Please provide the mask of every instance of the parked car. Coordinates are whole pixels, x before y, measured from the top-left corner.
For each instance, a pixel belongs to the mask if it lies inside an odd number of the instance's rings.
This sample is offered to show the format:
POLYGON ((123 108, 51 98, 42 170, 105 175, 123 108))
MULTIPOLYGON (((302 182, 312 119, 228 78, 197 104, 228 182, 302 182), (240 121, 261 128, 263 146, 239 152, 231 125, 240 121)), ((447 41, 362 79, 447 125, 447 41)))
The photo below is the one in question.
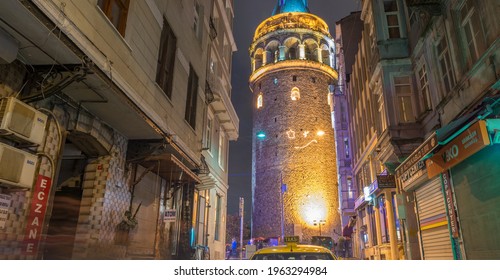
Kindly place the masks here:
POLYGON ((334 250, 334 243, 332 238, 328 236, 312 236, 311 243, 313 245, 322 246, 332 251, 334 250))
POLYGON ((285 237, 285 241, 286 245, 280 245, 271 247, 267 247, 259 250, 251 256, 251 260, 337 260, 337 257, 328 249, 322 246, 299 244, 299 239, 297 235, 292 237, 285 237))

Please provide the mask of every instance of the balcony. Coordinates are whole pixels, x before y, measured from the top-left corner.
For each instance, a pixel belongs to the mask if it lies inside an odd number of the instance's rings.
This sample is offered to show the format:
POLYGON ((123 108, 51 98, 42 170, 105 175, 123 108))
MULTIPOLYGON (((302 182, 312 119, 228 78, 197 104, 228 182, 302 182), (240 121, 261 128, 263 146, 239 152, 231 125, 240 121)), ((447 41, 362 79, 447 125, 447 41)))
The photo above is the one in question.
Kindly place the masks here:
POLYGON ((409 41, 411 49, 414 49, 417 44, 419 40, 428 29, 428 26, 431 21, 432 17, 438 16, 442 14, 443 9, 442 8, 441 1, 437 0, 407 0, 407 5, 409 9, 410 20, 410 24, 409 41))
POLYGON ((212 95, 212 99, 210 103, 213 108, 214 113, 219 120, 219 122, 225 129, 227 133, 230 140, 236 140, 239 135, 239 119, 228 94, 229 89, 224 87, 221 78, 216 76, 217 75, 210 74, 207 81, 208 87, 212 95))
POLYGON ((410 7, 426 5, 439 5, 441 4, 441 0, 407 0, 407 6, 410 7))

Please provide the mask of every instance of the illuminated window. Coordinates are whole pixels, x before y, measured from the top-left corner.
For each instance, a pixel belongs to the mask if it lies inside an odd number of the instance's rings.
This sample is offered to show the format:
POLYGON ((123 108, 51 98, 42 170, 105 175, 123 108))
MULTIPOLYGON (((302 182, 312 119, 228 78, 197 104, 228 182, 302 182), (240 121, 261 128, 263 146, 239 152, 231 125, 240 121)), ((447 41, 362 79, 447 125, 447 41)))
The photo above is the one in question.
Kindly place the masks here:
POLYGON ((400 77, 394 77, 394 84, 399 112, 399 123, 405 123, 414 122, 415 120, 413 108, 411 84, 410 78, 407 76, 400 77))
POLYGON ((294 87, 291 92, 291 98, 294 102, 295 101, 300 99, 300 92, 298 88, 296 87, 294 87))
POLYGON ((261 94, 259 94, 257 98, 257 108, 261 108, 263 105, 263 95, 261 94))

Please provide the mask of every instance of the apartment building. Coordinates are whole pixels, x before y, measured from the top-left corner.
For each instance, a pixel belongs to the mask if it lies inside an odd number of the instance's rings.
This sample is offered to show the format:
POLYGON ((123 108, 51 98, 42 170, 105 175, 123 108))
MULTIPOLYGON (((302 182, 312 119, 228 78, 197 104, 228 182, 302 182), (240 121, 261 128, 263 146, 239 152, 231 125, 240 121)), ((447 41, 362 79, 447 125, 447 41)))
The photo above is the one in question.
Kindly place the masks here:
MULTIPOLYGON (((1 196, 3 221, 0 228, 0 258, 8 259, 190 259, 197 245, 211 245, 200 237, 217 228, 212 225, 224 222, 223 199, 214 201, 221 205, 212 208, 207 200, 215 186, 204 179, 217 171, 209 168, 202 156, 209 107, 221 102, 208 87, 208 67, 213 43, 211 19, 215 4, 210 0, 162 1, 95 0, 89 1, 24 1, 10 0, 1 2, 0 23, 1 52, 0 79, 3 109, 12 115, 10 123, 39 124, 43 128, 32 132, 8 125, 1 135, 2 158, 1 196), (219 220, 208 220, 211 209, 220 209, 219 220), (7 168, 21 154, 30 161, 20 160, 15 167, 7 168), (27 164, 35 167, 25 173, 27 164)), ((227 141, 237 138, 238 121, 230 103, 224 103, 227 110, 225 130, 231 131, 216 150, 217 155, 227 145, 227 141)), ((226 0, 224 4, 228 23, 232 18, 232 2, 226 0)), ((229 62, 234 43, 227 54, 229 62)))

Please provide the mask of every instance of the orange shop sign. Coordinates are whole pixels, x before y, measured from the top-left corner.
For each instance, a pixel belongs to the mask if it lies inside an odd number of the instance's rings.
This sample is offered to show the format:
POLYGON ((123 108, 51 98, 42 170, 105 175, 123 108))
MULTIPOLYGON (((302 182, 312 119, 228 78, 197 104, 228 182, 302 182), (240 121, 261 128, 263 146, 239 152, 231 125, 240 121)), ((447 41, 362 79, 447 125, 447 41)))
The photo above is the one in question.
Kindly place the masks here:
POLYGON ((488 134, 485 121, 481 120, 472 125, 472 126, 463 132, 452 141, 445 146, 437 153, 432 157, 426 161, 427 172, 430 179, 439 174, 440 174, 461 162, 490 144, 490 140, 488 134))

